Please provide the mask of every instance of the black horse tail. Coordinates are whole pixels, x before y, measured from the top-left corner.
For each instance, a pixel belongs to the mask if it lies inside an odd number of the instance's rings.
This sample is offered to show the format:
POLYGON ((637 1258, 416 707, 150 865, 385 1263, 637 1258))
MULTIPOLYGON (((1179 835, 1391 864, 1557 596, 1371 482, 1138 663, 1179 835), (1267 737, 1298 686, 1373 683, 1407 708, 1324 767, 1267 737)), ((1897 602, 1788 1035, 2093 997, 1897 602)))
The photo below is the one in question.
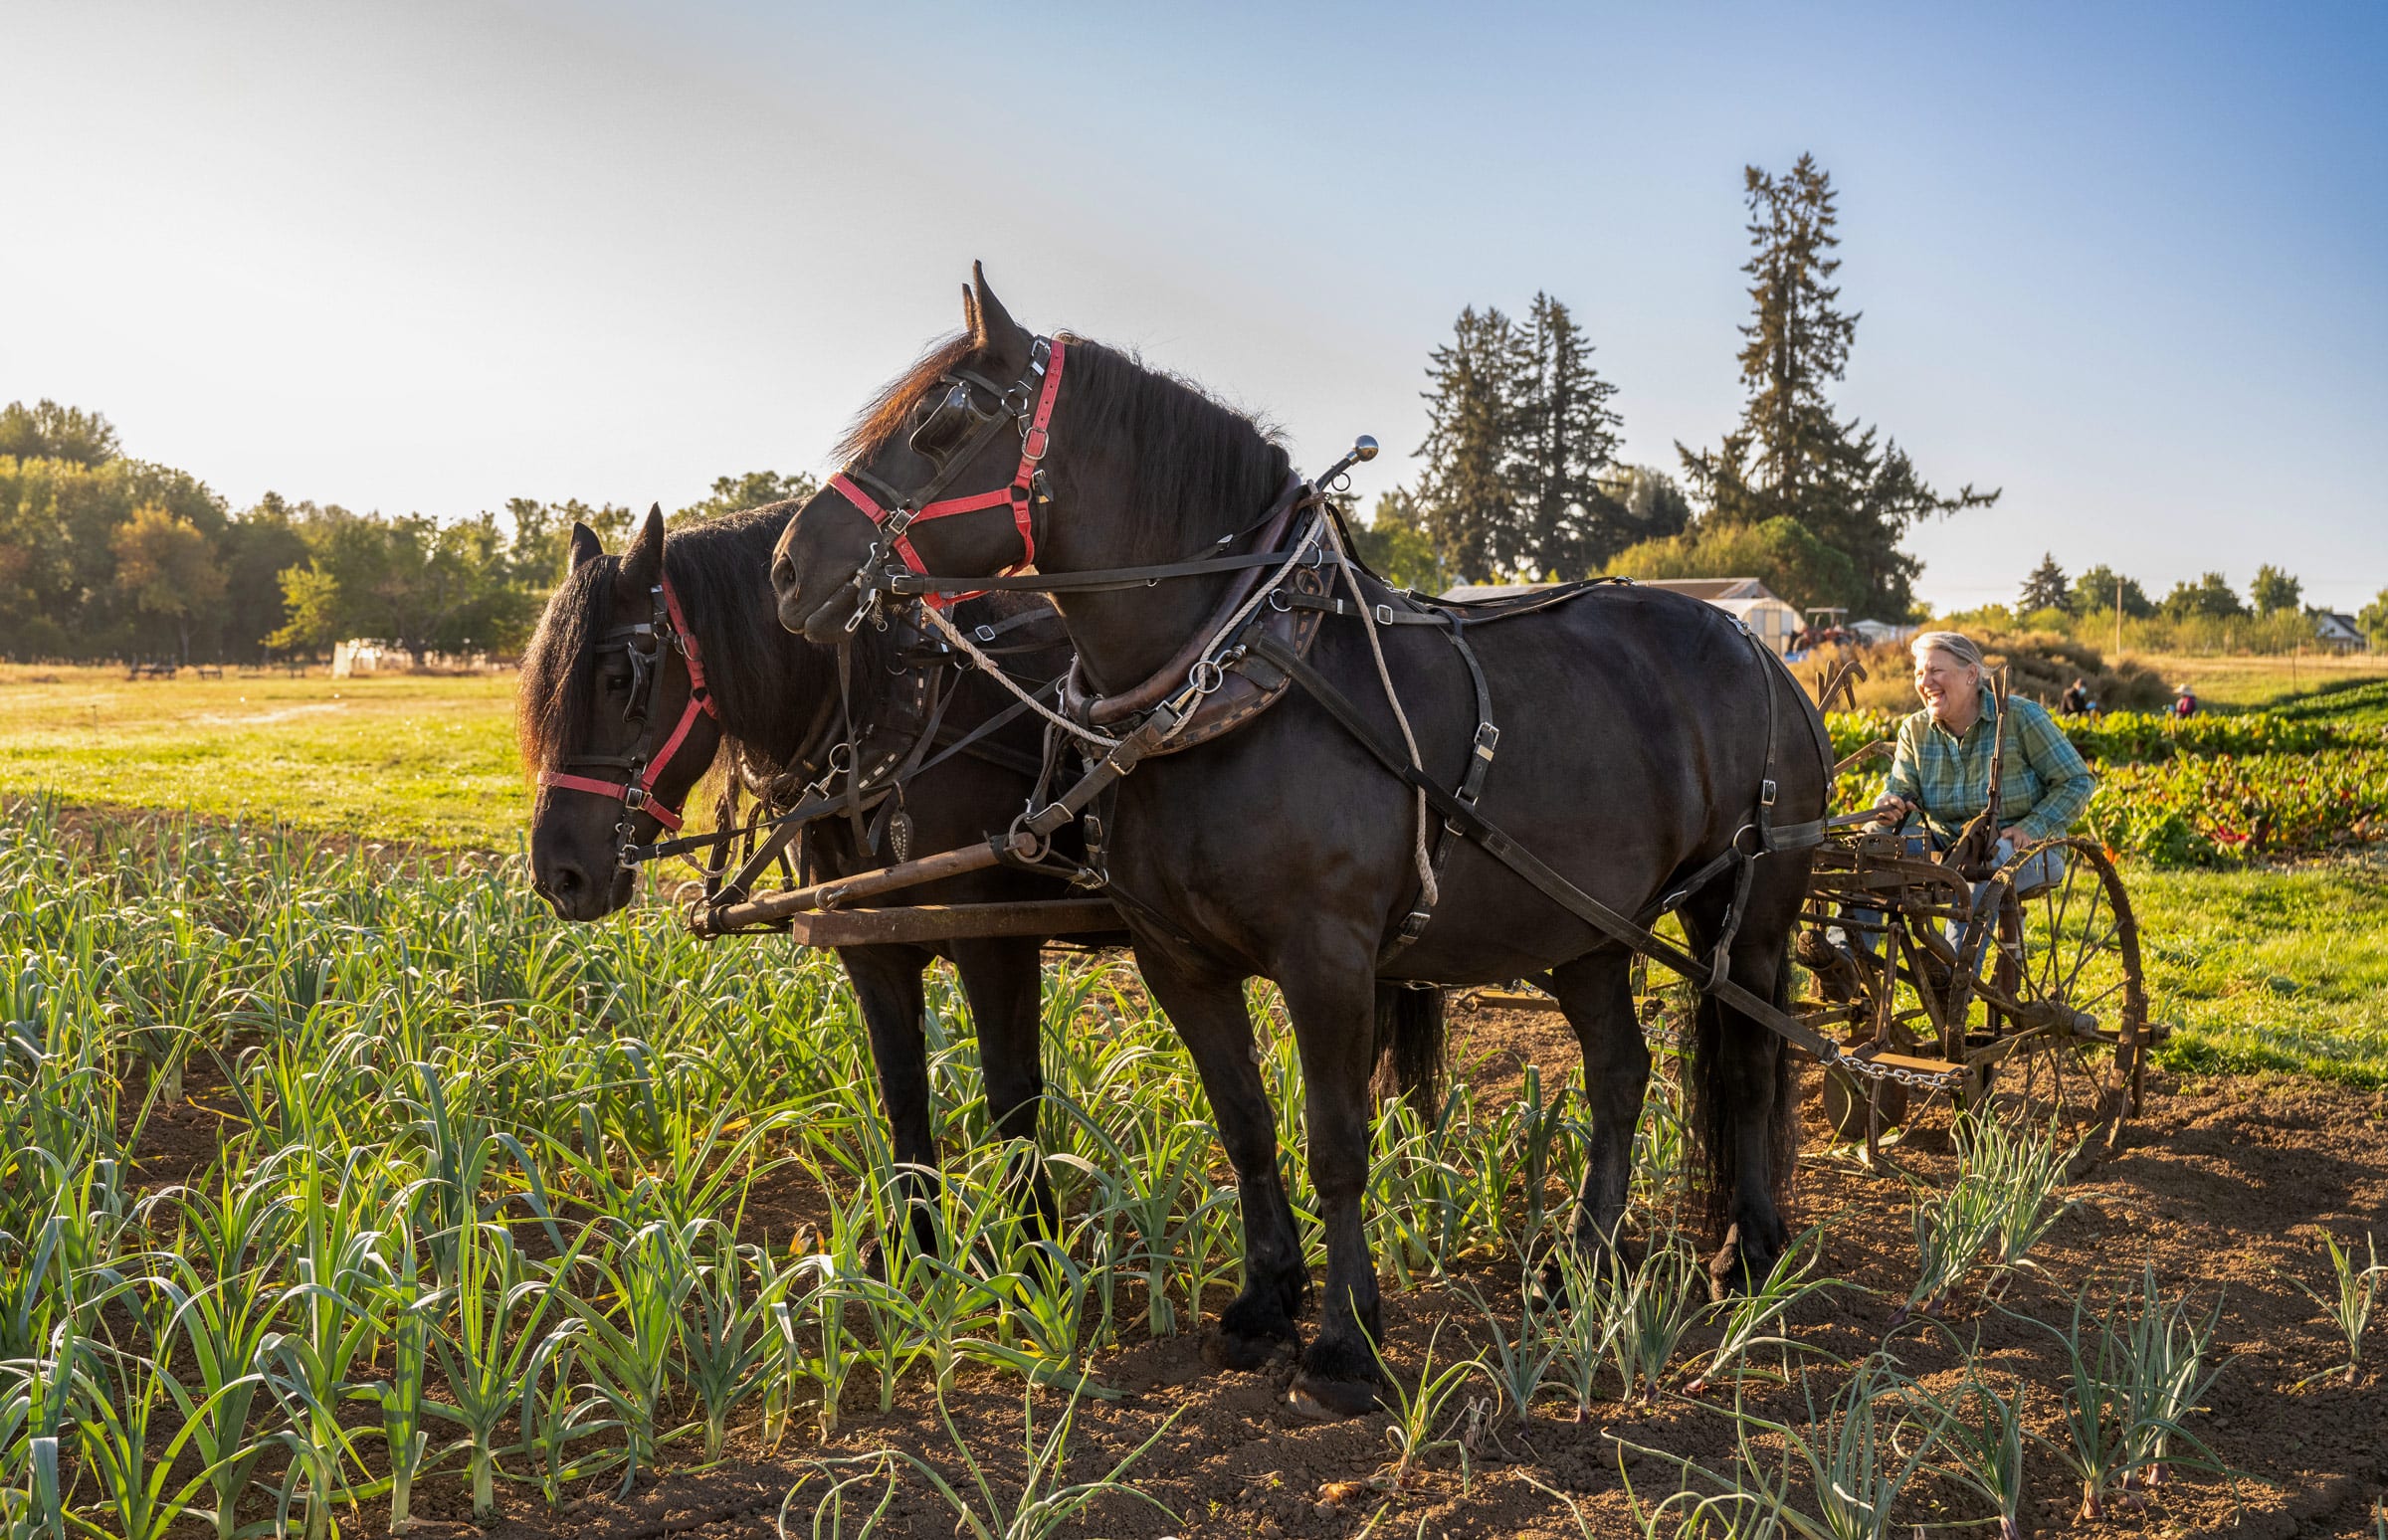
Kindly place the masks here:
POLYGON ((1402 1092, 1423 1121, 1431 1124, 1441 1113, 1448 1048, 1445 990, 1379 981, 1376 986, 1375 1032, 1378 1068, 1376 1083, 1379 1098, 1402 1092))
MULTIPOLYGON (((1730 1224, 1732 1199, 1741 1176, 1735 1117, 1763 1116, 1768 1192, 1779 1211, 1788 1212, 1800 1132, 1794 1064, 1789 1050, 1757 1022, 1740 1022, 1729 1049, 1725 1037, 1725 1008, 1712 996, 1702 991, 1695 1010, 1692 1037, 1683 1064, 1686 1110, 1697 1155, 1692 1197, 1710 1236, 1723 1240, 1730 1224), (1747 1084, 1749 1071, 1726 1063, 1727 1056, 1754 1054, 1774 1050, 1774 1065, 1767 1107, 1757 1110, 1734 1105, 1734 1084, 1747 1084)), ((1770 998, 1775 1008, 1788 1010, 1792 974, 1787 936, 1770 998)))

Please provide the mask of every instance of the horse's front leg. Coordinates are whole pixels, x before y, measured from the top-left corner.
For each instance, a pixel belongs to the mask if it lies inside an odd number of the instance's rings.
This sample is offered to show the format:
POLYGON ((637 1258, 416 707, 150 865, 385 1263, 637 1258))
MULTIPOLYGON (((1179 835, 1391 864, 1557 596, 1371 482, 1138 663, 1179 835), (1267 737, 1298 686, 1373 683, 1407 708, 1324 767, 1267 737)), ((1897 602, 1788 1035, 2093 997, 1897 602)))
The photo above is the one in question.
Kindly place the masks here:
POLYGON ((883 1106, 889 1121, 892 1157, 898 1167, 895 1196, 906 1215, 913 1243, 932 1253, 938 1248, 936 1170, 938 1163, 932 1128, 923 1020, 924 996, 922 977, 928 954, 909 947, 872 946, 841 948, 838 955, 853 982, 868 1034, 883 1106))
MULTIPOLYGON (((1578 1040, 1584 1066, 1584 1092, 1591 1115, 1591 1135, 1571 1232, 1571 1243, 1583 1255, 1613 1260, 1630 1195, 1633 1146, 1653 1063, 1635 1012, 1631 984, 1631 954, 1619 947, 1594 952, 1553 970, 1554 994, 1578 1040)), ((1555 1289, 1559 1280, 1555 1265, 1544 1269, 1545 1289, 1555 1289)))
POLYGON ((1319 1333, 1304 1353, 1292 1391, 1295 1408, 1315 1416, 1356 1416, 1378 1407, 1383 1377, 1376 1350, 1382 1331, 1377 1273, 1364 1230, 1363 1205, 1370 1160, 1371 1102, 1368 1087, 1374 1059, 1374 995, 1371 960, 1364 945, 1340 964, 1291 962, 1282 967, 1281 989, 1286 996, 1304 1069, 1308 1164, 1321 1205, 1327 1245, 1327 1272, 1319 1333))
POLYGON ((1222 1312, 1217 1334, 1204 1343, 1205 1356, 1223 1367, 1247 1370, 1261 1368, 1282 1346, 1299 1341, 1294 1318, 1305 1304, 1310 1282, 1292 1211, 1278 1167, 1276 1126, 1256 1059, 1252 1024, 1244 1003, 1241 978, 1167 956, 1162 949, 1138 944, 1138 963, 1146 984, 1186 1046, 1204 1085, 1223 1146, 1237 1175, 1245 1244, 1243 1288, 1222 1312))
POLYGON ((1033 1222, 1035 1235, 1046 1240, 1059 1235, 1058 1203, 1037 1146, 1038 1120, 1045 1088, 1041 1062, 1041 941, 1035 938, 995 938, 954 942, 952 953, 976 1028, 989 1117, 997 1138, 1027 1143, 1007 1165, 1005 1189, 1033 1222))

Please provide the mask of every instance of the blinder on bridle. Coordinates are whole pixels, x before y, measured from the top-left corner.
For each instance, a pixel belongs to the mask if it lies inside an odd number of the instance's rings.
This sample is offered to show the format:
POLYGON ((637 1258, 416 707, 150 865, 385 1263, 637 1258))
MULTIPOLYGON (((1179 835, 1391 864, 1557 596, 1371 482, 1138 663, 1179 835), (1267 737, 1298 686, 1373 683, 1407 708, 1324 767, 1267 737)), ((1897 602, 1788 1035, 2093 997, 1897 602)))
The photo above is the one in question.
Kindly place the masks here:
POLYGON ((631 753, 620 755, 580 754, 564 759, 564 770, 541 770, 538 785, 585 792, 622 803, 623 813, 615 828, 617 866, 628 869, 627 853, 636 842, 632 815, 643 810, 667 829, 678 833, 683 823, 681 812, 656 794, 654 789, 685 741, 698 714, 717 716, 696 641, 689 628, 668 575, 662 575, 650 592, 652 609, 648 620, 611 626, 598 636, 590 651, 599 659, 616 650, 624 652, 631 676, 623 713, 625 722, 640 728, 640 738, 631 753), (659 750, 653 747, 656 707, 661 692, 667 645, 684 656, 690 674, 690 697, 670 735, 659 750), (619 778, 571 773, 582 769, 619 772, 619 778))
MULTIPOLYGON (((923 485, 907 491, 859 467, 849 466, 829 482, 879 528, 869 556, 855 579, 860 601, 845 627, 849 634, 877 615, 885 587, 874 576, 899 560, 915 574, 928 575, 906 532, 913 523, 1008 505, 1022 544, 1021 558, 1004 573, 1024 571, 1035 559, 1034 507, 1049 499, 1040 466, 1048 450, 1049 426, 1065 364, 1065 344, 1060 338, 1035 338, 1026 370, 1016 382, 1003 387, 975 371, 956 368, 939 377, 946 394, 905 440, 909 451, 930 463, 932 474, 923 485), (1018 469, 1009 486, 940 500, 939 494, 1007 425, 1016 428, 1023 444, 1018 469)), ((962 593, 927 597, 925 602, 941 609, 975 595, 962 593)))

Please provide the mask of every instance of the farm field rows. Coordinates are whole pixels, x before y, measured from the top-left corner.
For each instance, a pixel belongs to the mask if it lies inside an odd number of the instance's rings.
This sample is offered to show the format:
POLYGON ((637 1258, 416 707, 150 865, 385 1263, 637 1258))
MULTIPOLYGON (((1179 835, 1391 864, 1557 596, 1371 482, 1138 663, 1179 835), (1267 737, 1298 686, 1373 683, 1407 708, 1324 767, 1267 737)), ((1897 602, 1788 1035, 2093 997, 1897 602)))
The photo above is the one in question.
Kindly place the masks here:
MULTIPOLYGON (((2388 1231, 2388 859, 2351 820, 2335 855, 2286 866, 2212 849, 2185 866, 2128 860, 2157 1017, 2178 1027, 2124 1147, 2019 1220, 2032 1148, 1957 1150, 1943 1118, 1900 1146, 1927 1188, 1859 1170, 1809 1105, 1798 1208, 1808 1271, 1758 1307, 1710 1309, 1693 1264, 1680 1098, 1666 1052, 1638 1136, 1628 1271, 1574 1284, 1590 1309, 1536 1308, 1517 1259, 1548 1237, 1581 1162, 1575 1045, 1553 1018, 1463 1009, 1453 1098, 1380 1128, 1369 1216, 1387 1290, 1387 1366, 1414 1402, 1346 1425, 1307 1425, 1283 1405, 1291 1362, 1252 1376, 1207 1371, 1197 1331, 1234 1289, 1234 1192, 1187 1059, 1123 966, 1098 958, 1049 963, 1043 1142, 1066 1226, 1040 1238, 1015 1220, 1009 1159, 990 1150, 966 1009, 941 969, 929 998, 944 1232, 978 1241, 874 1266, 900 1222, 861 1027, 835 962, 768 938, 700 945, 654 904, 593 927, 561 926, 528 898, 516 851, 524 805, 501 679, 126 681, 88 671, 40 681, 15 674, 0 769, 8 809, 0 875, 14 1052, 0 1067, 0 1520, 72 1508, 100 1534, 379 1533, 404 1519, 523 1535, 859 1535, 889 1493, 876 1535, 955 1533, 931 1471, 982 1514, 1031 1478, 1092 1483, 1134 1455, 1069 1534, 1605 1536, 1680 1488, 1737 1483, 1745 1519, 1779 1496, 1806 1513, 1868 1487, 1898 1525, 1993 1519, 1986 1453, 1957 1433, 2012 1417, 2025 1458, 2006 1500, 2035 1533, 2195 1533, 2250 1514, 2254 1533, 2369 1533, 2388 1384, 2326 1321, 2330 1251, 2388 1231), (2069 1355, 2100 1342, 2169 1359, 2172 1389, 2113 1381, 2110 1429, 2073 1392, 2098 1376, 2069 1355), (1957 1238, 1985 1199, 2008 1205, 1981 1253, 1957 1238), (1033 1457, 1067 1421, 1066 1458, 1033 1457)), ((2372 724, 2293 710, 2277 723, 2218 717, 2125 777, 2376 756, 2372 724)), ((1298 1064, 1269 993, 1264 1060, 1298 1209, 1306 1215, 1298 1064)))
MULTIPOLYGON (((1857 1171, 1809 1125, 1800 1223, 1823 1226, 1777 1315, 1709 1311, 1686 1247, 1680 1111, 1664 1059, 1636 1148, 1635 1270, 1593 1309, 1529 1315, 1515 1255, 1540 1238, 1575 1177, 1574 1048, 1547 1018, 1462 1014, 1460 1087, 1431 1120, 1402 1109, 1378 1134, 1371 1237, 1391 1282, 1387 1358, 1399 1382, 1482 1357, 1398 1443, 1399 1417, 1315 1427, 1284 1409, 1286 1365, 1255 1375, 1209 1375, 1194 1330, 1232 1288, 1232 1198, 1189 1062, 1125 972, 1097 959, 1058 962, 1049 985, 1045 1144, 1067 1224, 1047 1243, 1016 1225, 956 991, 931 979, 932 1086, 949 1177, 939 1209, 955 1262, 911 1251, 891 1284, 866 1250, 898 1222, 861 1032, 835 964, 770 939, 705 947, 653 907, 601 926, 559 927, 527 908, 507 865, 430 856, 401 865, 179 822, 72 819, 20 806, 0 866, 19 1053, 6 1061, 6 1358, 18 1367, 0 1496, 20 1516, 62 1502, 124 1534, 121 1469, 149 1458, 195 1508, 231 1503, 219 1534, 287 1512, 292 1534, 378 1534, 396 1516, 465 1522, 479 1491, 504 1534, 704 1534, 857 1533, 890 1491, 882 1535, 946 1536, 955 1520, 920 1472, 877 1451, 917 1455, 980 1508, 953 1439, 984 1462, 999 1503, 1024 1480, 1023 1396, 1047 1431, 1074 1416, 1065 1482, 1091 1481, 1143 1448, 1082 1532, 1117 1535, 1614 1534, 1632 1508, 1676 1489, 1678 1456, 1735 1470, 1735 1405, 1813 1442, 1834 1430, 1833 1398, 1872 1397, 1886 1462, 1938 1425, 1927 1395, 1980 1416, 2028 1382, 2020 1427, 2062 1445, 2069 1341, 2145 1328, 2221 1378, 2092 1461, 2101 1505, 2138 1531, 2179 1532, 2248 1511, 2346 1533, 2379 1485, 2380 1376, 2339 1377, 2345 1347, 2290 1279, 2327 1289, 2323 1244, 2388 1228, 2388 1132, 2378 1099, 2298 1080, 2161 1083, 2121 1154, 2089 1172, 2011 1267, 1957 1265, 1926 1292, 1903 1185, 1857 1171), (1501 1346, 1555 1355, 1543 1372, 1496 1385, 1501 1346), (2163 1483, 2122 1477, 2171 1438, 2163 1483), (36 1444, 48 1429, 59 1460, 53 1496, 36 1444), (1945 1286, 1945 1314, 1895 1319, 1945 1286), (820 1503, 847 1476, 845 1529, 820 1503)), ((1900 1514, 1931 1522, 1993 1514, 1944 1441, 1896 1499, 1900 1514)), ((2032 1444, 2014 1503, 2037 1533, 2068 1532, 2084 1487, 2051 1449, 2032 1444)), ((1263 1053, 1302 1213, 1299 1063, 1274 1028, 1263 1053)), ((1945 1130, 1924 1130, 1907 1155, 1942 1190, 1958 1184, 1945 1130)), ((1772 1476, 1785 1437, 1754 1430, 1748 1482, 1772 1476)), ((1819 1500, 1797 1464, 1791 1500, 1819 1500)))

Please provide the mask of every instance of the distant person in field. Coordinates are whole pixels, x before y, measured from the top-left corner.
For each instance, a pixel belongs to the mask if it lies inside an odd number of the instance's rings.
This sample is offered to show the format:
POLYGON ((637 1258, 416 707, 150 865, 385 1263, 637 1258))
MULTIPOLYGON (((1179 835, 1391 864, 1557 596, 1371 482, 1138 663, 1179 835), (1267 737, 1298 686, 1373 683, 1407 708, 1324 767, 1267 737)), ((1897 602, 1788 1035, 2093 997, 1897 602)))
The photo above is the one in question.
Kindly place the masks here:
POLYGON ((2061 696, 2060 707, 2062 714, 2074 716, 2087 714, 2094 708, 2085 677, 2077 677, 2061 696))
POLYGON ((2200 708, 2199 702, 2189 683, 2184 681, 2177 688, 2177 695, 2173 708, 2173 713, 2177 719, 2186 719, 2195 716, 2200 708))
MULTIPOLYGON (((1913 639, 1914 684, 1924 706, 1901 722, 1893 762, 1875 806, 1886 824, 1918 815, 1937 848, 1945 849, 1986 805, 2000 707, 1985 678, 1986 665, 1978 646, 1960 633, 1926 632, 1913 639)), ((2029 844, 2065 835, 2087 807, 2096 780, 2050 713, 2037 703, 2012 694, 2007 700, 1996 860, 2003 862, 2029 844)), ((2019 885, 2029 887, 2055 878, 2062 866, 2042 859, 2040 871, 2023 873, 2019 885)))

